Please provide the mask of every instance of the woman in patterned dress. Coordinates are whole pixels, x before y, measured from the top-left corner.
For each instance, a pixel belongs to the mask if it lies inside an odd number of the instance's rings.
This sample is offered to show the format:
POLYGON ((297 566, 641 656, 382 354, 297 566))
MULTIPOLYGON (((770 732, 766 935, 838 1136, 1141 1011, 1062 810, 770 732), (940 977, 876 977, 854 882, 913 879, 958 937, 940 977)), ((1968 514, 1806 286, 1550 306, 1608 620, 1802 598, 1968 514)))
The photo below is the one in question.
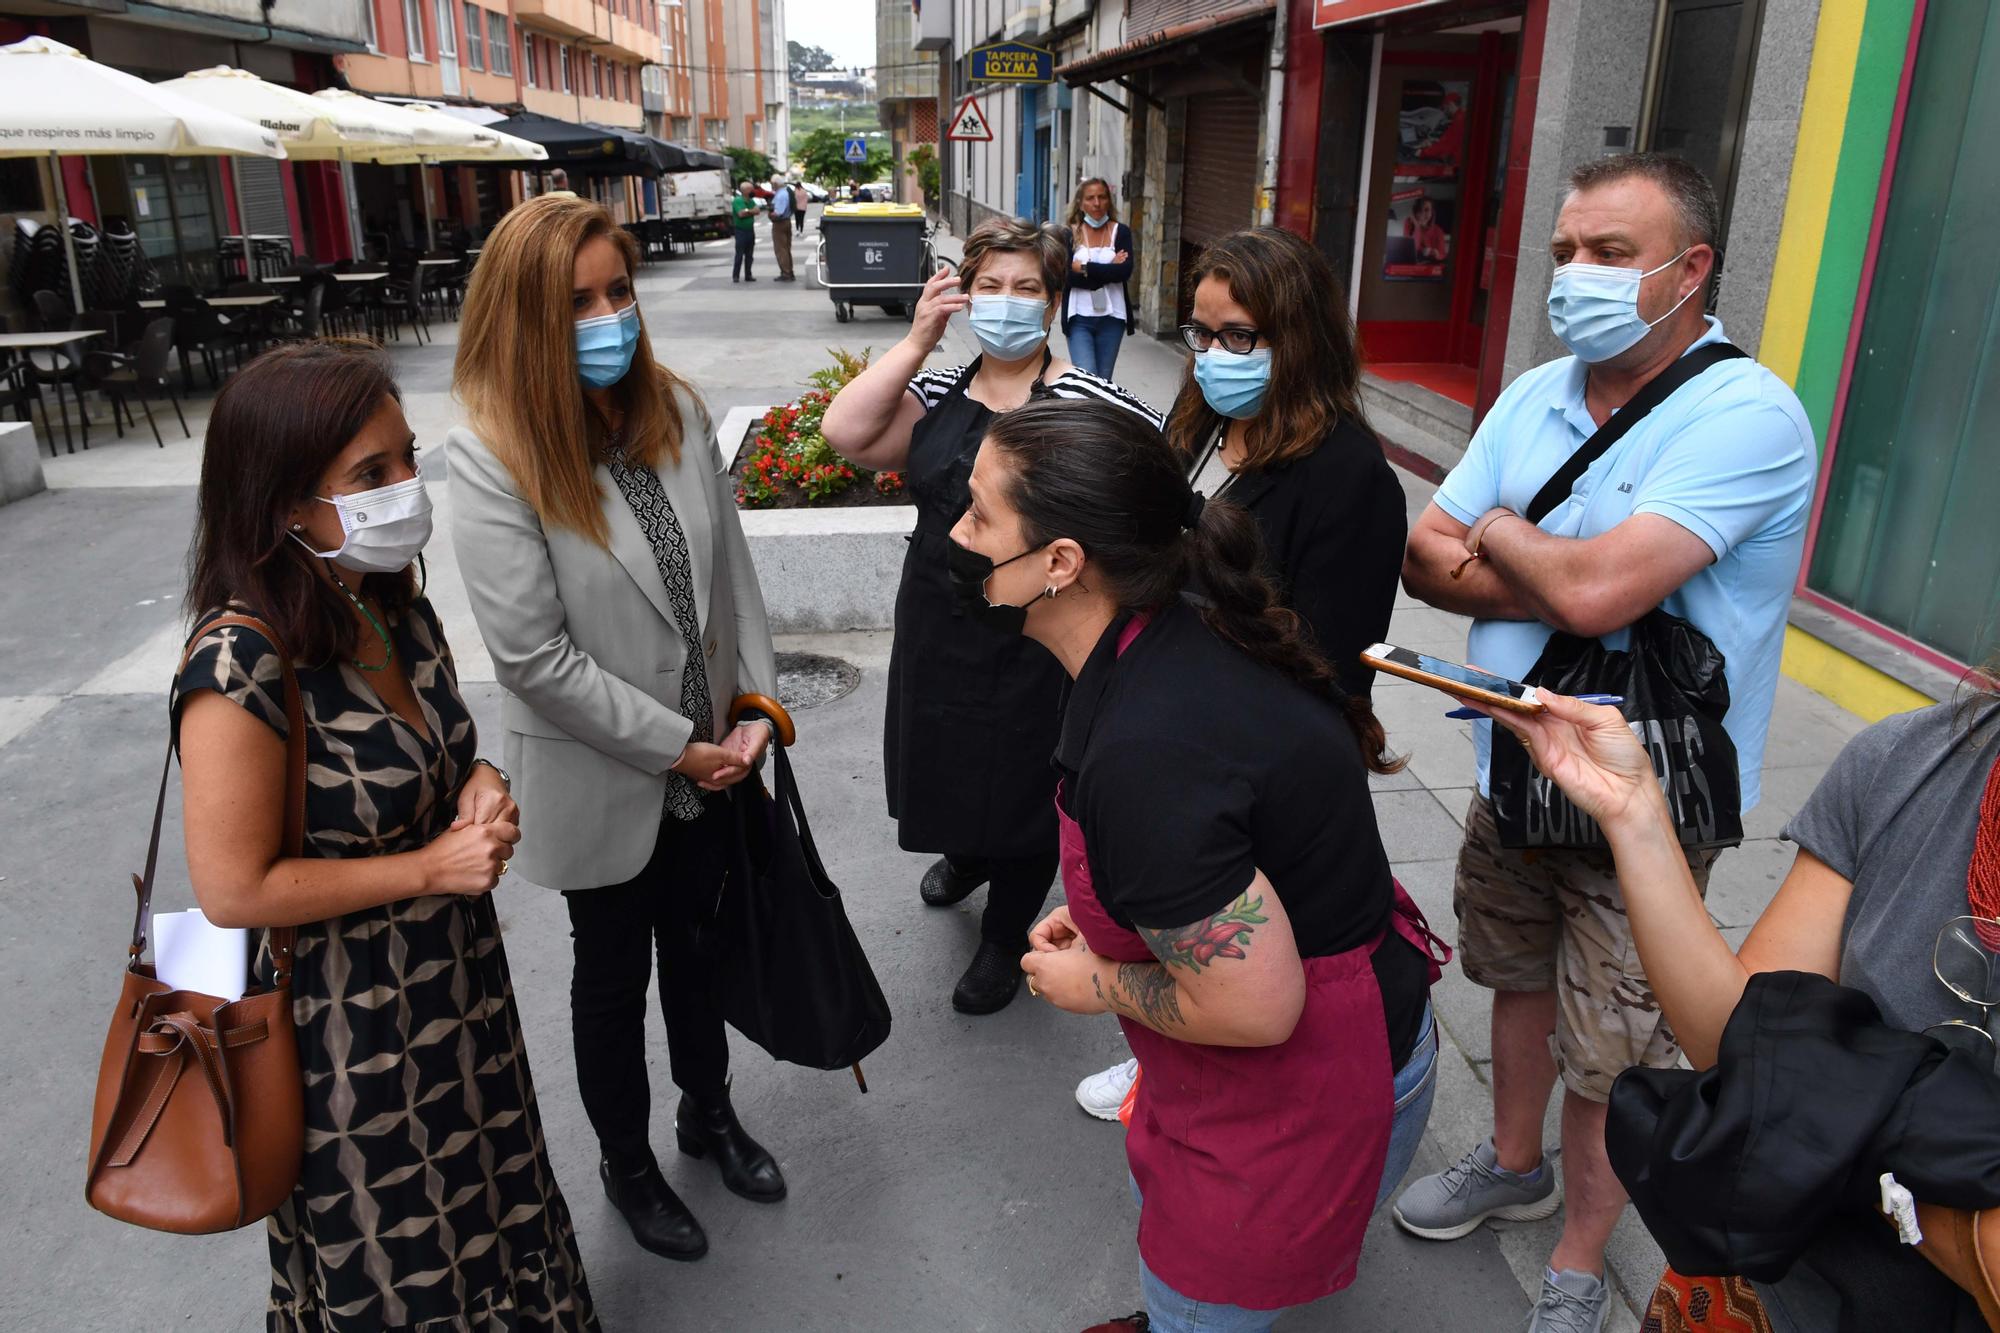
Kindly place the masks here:
POLYGON ((599 204, 577 198, 541 197, 514 208, 488 238, 465 303, 453 384, 472 424, 447 436, 454 542, 473 611, 502 685, 506 759, 537 837, 522 847, 521 875, 565 894, 574 948, 571 1006, 579 1094, 601 1145, 600 1180, 641 1246, 671 1259, 695 1260, 707 1251, 706 1231, 668 1184, 651 1147, 651 1093, 645 1060, 647 993, 656 955, 673 1081, 681 1090, 674 1135, 682 1154, 714 1160, 728 1189, 755 1203, 777 1203, 787 1190, 776 1160, 743 1129, 730 1102, 726 1030, 694 932, 720 891, 730 827, 727 791, 759 763, 772 733, 767 723, 730 724, 729 709, 739 691, 776 696, 776 670, 765 610, 711 423, 691 388, 652 358, 633 287, 638 247, 599 204))
MULTIPOLYGON (((311 1333, 378 1333, 382 1330, 593 1330, 598 1327, 566 1206, 551 1171, 491 893, 521 833, 505 775, 482 759, 441 627, 411 567, 429 531, 429 508, 396 387, 374 354, 360 347, 307 342, 265 353, 236 375, 218 398, 207 435, 188 600, 196 637, 173 694, 185 784, 185 827, 191 877, 202 910, 221 927, 298 926, 291 985, 305 1091, 305 1151, 298 1188, 267 1223, 273 1276, 267 1327, 311 1333), (303 856, 281 855, 287 728, 280 651, 290 654, 302 698, 308 769, 303 856), (241 626, 201 628, 226 609, 261 617, 283 644, 241 626)), ((268 948, 257 966, 270 979, 268 948)))

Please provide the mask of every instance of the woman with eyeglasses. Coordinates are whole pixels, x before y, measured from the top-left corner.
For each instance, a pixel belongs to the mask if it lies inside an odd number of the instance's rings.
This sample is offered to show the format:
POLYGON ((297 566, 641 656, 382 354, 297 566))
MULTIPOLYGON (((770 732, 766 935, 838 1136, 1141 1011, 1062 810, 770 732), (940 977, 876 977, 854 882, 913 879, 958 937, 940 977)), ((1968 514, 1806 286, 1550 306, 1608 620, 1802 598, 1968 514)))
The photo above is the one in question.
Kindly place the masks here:
MULTIPOLYGON (((1716 1063, 1722 1034, 1753 973, 1811 971, 1868 994, 1890 1026, 1927 1033, 1993 1059, 1991 948, 1974 918, 2000 918, 2000 693, 2000 659, 1977 676, 1967 698, 1888 718, 1850 740, 1782 835, 1800 847, 1788 875, 1740 947, 1734 951, 1709 916, 1689 873, 1649 757, 1618 711, 1543 693, 1544 714, 1491 714, 1523 739, 1540 770, 1604 828, 1624 891, 1640 960, 1691 1064, 1701 1070, 1716 1063)), ((1984 1328, 1968 1296, 1904 1248, 1885 1225, 1876 1244, 1815 1245, 1782 1281, 1754 1284, 1775 1333, 1796 1333, 1854 1326, 1845 1311, 1860 1293, 1890 1290, 1909 1315, 1902 1327, 1948 1330, 1984 1328)))
MULTIPOLYGON (((1168 440, 1184 457, 1191 485, 1204 496, 1225 498, 1250 512, 1260 530, 1279 599, 1302 618, 1310 639, 1333 667, 1339 688, 1350 697, 1368 698, 1373 674, 1358 661, 1364 647, 1387 638, 1407 533, 1407 502, 1359 403, 1360 358, 1345 294, 1326 259, 1289 231, 1261 228, 1233 233, 1211 244, 1194 263, 1192 318, 1179 331, 1190 352, 1189 367, 1167 423, 1168 440)), ((1136 1062, 1129 1060, 1081 1081, 1075 1093, 1080 1106, 1099 1119, 1114 1120, 1136 1074, 1136 1062)))
POLYGON ((1054 355, 1048 340, 1072 257, 1066 232, 1013 219, 991 219, 968 235, 959 271, 942 270, 928 281, 907 336, 841 390, 824 414, 824 436, 835 450, 863 468, 905 472, 918 513, 898 588, 885 720, 884 761, 888 804, 903 850, 939 854, 921 879, 920 898, 931 907, 949 907, 990 883, 977 950, 952 992, 953 1008, 977 1016, 995 1012, 1010 1004, 1022 980, 1017 961, 1058 868, 1052 769, 1062 673, 1040 650, 958 614, 947 572, 947 534, 968 505, 968 480, 983 437, 995 416, 1041 398, 1107 402, 1158 427, 1158 417, 1138 398, 1054 355), (981 354, 965 365, 925 369, 953 315, 964 312, 981 354))

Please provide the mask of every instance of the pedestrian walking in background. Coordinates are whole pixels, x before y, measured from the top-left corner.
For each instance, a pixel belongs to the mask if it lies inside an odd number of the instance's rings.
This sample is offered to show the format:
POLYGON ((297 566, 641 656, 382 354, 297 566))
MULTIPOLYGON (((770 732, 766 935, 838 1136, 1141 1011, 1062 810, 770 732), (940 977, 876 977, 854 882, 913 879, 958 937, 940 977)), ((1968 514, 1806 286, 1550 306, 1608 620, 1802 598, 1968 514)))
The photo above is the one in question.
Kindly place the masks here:
POLYGON ((777 264, 780 271, 776 280, 783 282, 794 282, 792 248, 796 202, 794 191, 781 177, 773 176, 770 183, 770 209, 772 241, 777 264))
POLYGON ((506 775, 483 758, 442 627, 413 568, 431 532, 431 507, 397 389, 373 349, 301 342, 262 355, 232 377, 217 399, 205 442, 187 609, 196 624, 191 652, 174 686, 190 875, 198 902, 211 923, 258 932, 257 977, 273 984, 268 927, 296 926, 290 980, 303 1084, 306 1147, 296 1191, 267 1221, 271 1271, 268 1327, 305 1333, 367 1333, 389 1327, 468 1327, 503 1309, 524 1326, 578 1331, 598 1327, 568 1211, 551 1169, 491 889, 508 870, 522 827, 506 775), (297 677, 307 770, 302 857, 282 857, 289 720, 281 673, 287 657, 297 677), (203 627, 228 611, 264 620, 279 641, 240 624, 203 627))
POLYGON ((738 182, 737 192, 730 200, 734 245, 734 256, 732 262, 732 281, 756 281, 753 272, 755 241, 755 221, 759 206, 751 191, 751 183, 748 179, 738 182))
POLYGON ((673 1081, 682 1091, 674 1129, 682 1153, 714 1160, 728 1189, 757 1203, 783 1199, 787 1185, 774 1159, 742 1127, 730 1103, 726 1032, 695 932, 720 890, 731 827, 727 792, 759 764, 772 733, 768 722, 729 723, 737 693, 776 694, 776 671, 765 609, 726 475, 715 471, 715 430, 691 387, 653 359, 633 289, 638 247, 601 206, 583 201, 533 200, 512 210, 490 236, 468 292, 453 385, 471 423, 447 437, 458 564, 504 695, 500 709, 521 803, 542 836, 518 865, 526 879, 564 892, 574 947, 571 1007, 579 1092, 600 1144, 603 1187, 643 1247, 675 1260, 705 1254, 707 1233, 665 1180, 651 1147, 645 1009, 656 955, 673 1081))
POLYGON ((548 173, 549 189, 543 193, 551 195, 569 197, 578 197, 570 187, 568 172, 562 168, 555 168, 548 173))
MULTIPOLYGON (((1675 157, 1629 155, 1596 160, 1573 172, 1552 242, 1551 325, 1574 354, 1525 373, 1502 394, 1412 533, 1403 574, 1407 590, 1438 608, 1474 617, 1466 658, 1513 679, 1528 676, 1555 631, 1623 647, 1625 630, 1657 607, 1692 624, 1726 661, 1729 705, 1724 723, 1737 751, 1743 810, 1755 805, 1790 601, 1803 547, 1817 456, 1809 423, 1795 395, 1778 377, 1745 356, 1709 364, 1625 433, 1537 523, 1521 516, 1562 466, 1651 380, 1726 340, 1720 322, 1703 313, 1715 261, 1719 207, 1702 173, 1675 157)), ((1447 1240, 1470 1233, 1484 1218, 1546 1218, 1560 1203, 1541 1133, 1548 1095, 1560 1074, 1567 1211, 1530 1328, 1538 1332, 1601 1328, 1608 1302, 1602 1253, 1626 1199, 1605 1155, 1603 1135, 1610 1085, 1628 1066, 1670 1067, 1680 1052, 1633 945, 1624 892, 1609 858, 1586 850, 1516 850, 1503 845, 1490 795, 1491 723, 1474 723, 1477 790, 1467 815, 1455 886, 1461 960, 1470 979, 1493 990, 1494 1135, 1445 1172, 1413 1183, 1396 1204, 1396 1221, 1415 1235, 1447 1240)), ((1691 881, 1704 892, 1715 851, 1688 852, 1691 881)))
POLYGON ((1143 419, 1100 403, 1038 402, 994 420, 970 476, 971 505, 951 533, 950 566, 966 615, 1046 648, 1071 680, 1055 754, 1065 902, 1037 927, 1022 965, 1038 997, 1074 1014, 1116 1013, 1144 1069, 1125 1146, 1140 1203, 1139 1245, 1147 1314, 1156 1333, 1269 1329, 1279 1315, 1351 1284, 1370 1213, 1399 1181, 1420 1142, 1433 1095, 1437 1037, 1428 1004, 1430 932, 1396 887, 1375 820, 1368 775, 1397 770, 1367 703, 1342 698, 1330 668, 1275 601, 1252 517, 1189 488, 1180 458, 1143 419))
POLYGON ((904 471, 919 514, 899 583, 885 720, 884 756, 888 806, 904 850, 942 854, 921 879, 920 895, 930 906, 950 906, 990 882, 978 950, 952 993, 959 1011, 983 1015, 1007 1006, 1020 986, 1019 957, 1057 869, 1057 837, 1049 756, 1054 750, 1062 673, 1036 646, 959 614, 947 570, 948 534, 968 504, 967 477, 994 416, 1040 396, 1105 401, 1157 428, 1159 417, 1125 391, 1054 356, 1047 342, 1071 254, 1063 232, 1008 218, 983 222, 967 239, 959 272, 940 271, 928 281, 906 337, 839 391, 822 426, 828 443, 849 460, 869 469, 904 471), (968 366, 924 370, 953 313, 966 310, 983 353, 968 366))
MULTIPOLYGON (((1329 662, 1342 695, 1366 701, 1374 676, 1358 659, 1363 649, 1388 637, 1407 532, 1403 491, 1360 407, 1360 357, 1344 294, 1330 265, 1317 249, 1287 231, 1262 227, 1225 236, 1203 251, 1189 272, 1194 292, 1192 321, 1179 330, 1192 356, 1168 423, 1167 438, 1184 460, 1191 486, 1207 497, 1228 499, 1255 519, 1278 600, 1301 617, 1308 639, 1329 662)), ((1086 1112, 1114 1120, 1138 1067, 1131 1059, 1080 1082, 1075 1095, 1086 1112)))
POLYGON ((1081 369, 1110 380, 1124 339, 1137 325, 1127 283, 1134 269, 1135 242, 1128 226, 1118 221, 1109 186, 1105 179, 1092 177, 1082 182, 1066 217, 1072 248, 1062 325, 1071 357, 1081 369))
POLYGON ((790 188, 793 196, 794 212, 797 233, 802 235, 807 228, 810 198, 799 175, 795 173, 792 178, 790 188))

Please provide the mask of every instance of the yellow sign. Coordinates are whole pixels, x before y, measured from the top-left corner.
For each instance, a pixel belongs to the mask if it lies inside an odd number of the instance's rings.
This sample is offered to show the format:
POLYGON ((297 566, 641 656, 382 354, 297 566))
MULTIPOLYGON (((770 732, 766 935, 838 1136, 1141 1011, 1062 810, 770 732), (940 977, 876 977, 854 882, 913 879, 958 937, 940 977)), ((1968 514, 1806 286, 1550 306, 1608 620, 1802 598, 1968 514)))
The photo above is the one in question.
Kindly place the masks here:
POLYGON ((967 53, 969 80, 976 84, 996 83, 1007 84, 1044 84, 1054 82, 1053 52, 1013 41, 975 48, 967 53))

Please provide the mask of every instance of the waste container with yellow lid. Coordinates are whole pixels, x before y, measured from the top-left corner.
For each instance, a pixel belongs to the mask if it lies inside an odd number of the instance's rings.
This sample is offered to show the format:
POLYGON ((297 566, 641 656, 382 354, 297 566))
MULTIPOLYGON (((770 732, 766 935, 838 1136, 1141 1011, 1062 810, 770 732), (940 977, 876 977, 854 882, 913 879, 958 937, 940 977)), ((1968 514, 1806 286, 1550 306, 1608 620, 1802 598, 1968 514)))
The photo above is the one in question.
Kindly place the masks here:
POLYGON ((926 282, 937 266, 925 210, 918 205, 887 203, 836 203, 826 206, 819 219, 820 236, 814 264, 816 280, 829 291, 837 322, 849 322, 857 305, 877 305, 888 314, 911 318, 926 282))

